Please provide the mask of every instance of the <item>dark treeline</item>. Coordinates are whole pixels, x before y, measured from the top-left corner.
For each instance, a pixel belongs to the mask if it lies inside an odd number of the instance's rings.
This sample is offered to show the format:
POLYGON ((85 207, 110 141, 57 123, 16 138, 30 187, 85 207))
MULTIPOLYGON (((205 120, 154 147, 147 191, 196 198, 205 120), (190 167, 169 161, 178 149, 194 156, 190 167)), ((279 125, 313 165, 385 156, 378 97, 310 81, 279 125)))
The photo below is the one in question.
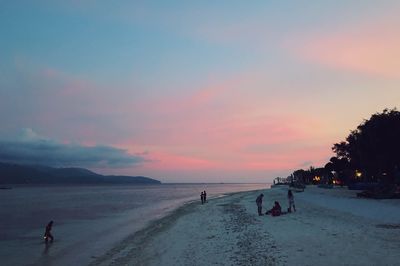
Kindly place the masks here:
POLYGON ((352 130, 345 140, 333 145, 332 150, 336 155, 327 162, 324 167, 304 169, 300 169, 295 171, 285 180, 281 178, 275 180, 278 182, 309 184, 344 185, 351 185, 355 183, 371 183, 394 187, 400 184, 400 112, 395 109, 386 109, 381 113, 374 113, 368 120, 364 120, 355 130, 352 130))

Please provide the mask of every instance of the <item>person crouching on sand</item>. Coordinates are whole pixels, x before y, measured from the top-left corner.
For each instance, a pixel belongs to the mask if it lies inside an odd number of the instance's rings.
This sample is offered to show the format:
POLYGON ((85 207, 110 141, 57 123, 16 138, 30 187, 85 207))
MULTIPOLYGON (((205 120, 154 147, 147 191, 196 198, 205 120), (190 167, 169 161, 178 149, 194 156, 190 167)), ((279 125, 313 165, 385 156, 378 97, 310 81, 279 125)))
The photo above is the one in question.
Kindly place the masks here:
POLYGON ((293 206, 293 210, 296 211, 294 200, 294 198, 293 194, 291 190, 288 190, 288 197, 289 205, 288 212, 291 212, 293 206))
POLYGON ((274 204, 273 208, 267 211, 266 213, 267 215, 270 214, 273 216, 280 216, 282 213, 281 207, 278 201, 275 201, 274 204))
POLYGON ((265 195, 261 194, 256 198, 256 202, 258 210, 258 215, 260 216, 264 215, 262 213, 262 206, 263 196, 265 195))
POLYGON ((47 225, 45 230, 44 237, 45 242, 48 243, 49 238, 52 243, 54 239, 54 238, 51 233, 53 222, 54 221, 50 221, 47 225))

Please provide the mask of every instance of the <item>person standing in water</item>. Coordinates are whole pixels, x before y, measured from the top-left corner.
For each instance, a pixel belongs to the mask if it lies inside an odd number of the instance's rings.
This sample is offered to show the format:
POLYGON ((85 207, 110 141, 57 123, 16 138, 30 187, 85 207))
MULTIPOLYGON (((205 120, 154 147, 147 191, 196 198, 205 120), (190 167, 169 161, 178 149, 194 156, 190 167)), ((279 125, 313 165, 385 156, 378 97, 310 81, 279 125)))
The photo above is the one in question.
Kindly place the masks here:
POLYGON ((256 198, 256 202, 258 210, 258 215, 260 216, 264 215, 262 213, 262 204, 263 196, 265 195, 261 194, 256 198))
POLYGON ((296 211, 294 200, 294 197, 292 192, 289 188, 288 193, 288 197, 289 205, 288 212, 291 212, 293 206, 293 210, 296 211))
POLYGON ((201 198, 201 203, 204 204, 204 194, 202 191, 200 196, 201 198))
POLYGON ((54 238, 51 233, 53 222, 54 221, 50 221, 47 225, 45 230, 44 237, 45 242, 48 243, 49 238, 52 243, 54 239, 54 238))
POLYGON ((206 201, 207 197, 206 199, 207 195, 205 190, 203 193, 204 197, 204 203, 208 202, 206 201))

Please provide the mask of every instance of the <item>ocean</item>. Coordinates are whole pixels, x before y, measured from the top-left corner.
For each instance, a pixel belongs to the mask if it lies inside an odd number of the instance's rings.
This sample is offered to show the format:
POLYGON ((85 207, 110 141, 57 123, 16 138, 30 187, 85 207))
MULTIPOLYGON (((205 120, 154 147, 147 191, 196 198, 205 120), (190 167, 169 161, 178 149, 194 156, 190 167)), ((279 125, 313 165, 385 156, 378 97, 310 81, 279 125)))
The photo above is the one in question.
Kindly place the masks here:
POLYGON ((200 192, 206 190, 208 199, 222 196, 229 193, 254 190, 259 190, 269 188, 270 184, 161 184, 153 185, 72 186, 17 186, 12 189, 0 190, 0 251, 1 265, 86 265, 111 249, 126 238, 145 227, 152 221, 162 218, 186 203, 196 201, 200 202, 200 192), (52 233, 55 239, 53 243, 45 245, 43 238, 45 226, 50 220, 54 221, 52 233))

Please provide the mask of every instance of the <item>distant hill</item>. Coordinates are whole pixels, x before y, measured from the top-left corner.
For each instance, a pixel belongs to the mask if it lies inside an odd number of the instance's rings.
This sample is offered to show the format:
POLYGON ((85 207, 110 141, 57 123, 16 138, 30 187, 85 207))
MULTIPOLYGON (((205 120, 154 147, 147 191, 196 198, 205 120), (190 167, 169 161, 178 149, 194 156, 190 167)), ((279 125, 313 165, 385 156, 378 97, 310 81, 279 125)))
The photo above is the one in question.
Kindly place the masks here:
POLYGON ((151 178, 140 176, 104 176, 83 168, 56 168, 44 166, 21 165, 8 163, 4 163, 0 162, 0 184, 159 184, 162 182, 151 178))

